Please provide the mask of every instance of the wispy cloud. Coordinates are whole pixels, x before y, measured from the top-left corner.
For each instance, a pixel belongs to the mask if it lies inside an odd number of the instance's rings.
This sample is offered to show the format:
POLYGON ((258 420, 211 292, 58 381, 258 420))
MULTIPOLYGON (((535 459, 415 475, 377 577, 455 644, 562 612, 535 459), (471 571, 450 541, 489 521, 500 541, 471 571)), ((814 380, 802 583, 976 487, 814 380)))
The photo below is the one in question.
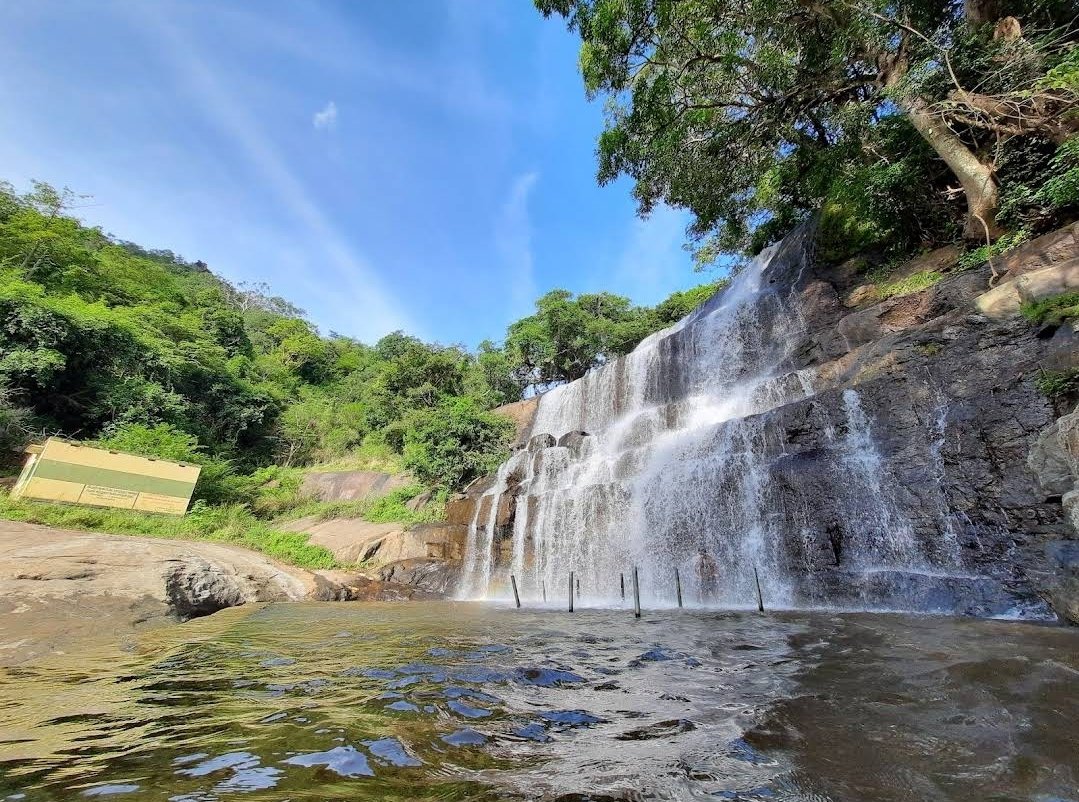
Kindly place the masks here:
POLYGON ((312 119, 313 126, 317 130, 326 130, 333 129, 336 125, 338 114, 338 109, 336 103, 331 100, 319 111, 315 113, 312 119))
POLYGON ((633 223, 624 247, 615 265, 614 276, 619 291, 630 296, 635 302, 651 304, 661 300, 686 273, 685 267, 686 259, 683 249, 686 228, 689 221, 688 213, 665 206, 658 206, 647 219, 636 218, 633 223))
POLYGON ((495 221, 494 236, 495 249, 508 275, 511 298, 511 311, 516 315, 526 314, 530 309, 536 293, 532 247, 532 227, 529 214, 528 204, 530 195, 539 178, 539 173, 532 171, 516 177, 495 221))
POLYGON ((201 107, 207 119, 229 138, 282 208, 299 223, 311 244, 308 270, 329 270, 333 274, 319 281, 320 307, 333 319, 350 321, 353 335, 371 340, 398 328, 422 333, 387 290, 375 272, 340 234, 234 94, 229 92, 191 38, 164 16, 143 6, 147 28, 161 40, 162 50, 194 99, 201 107))

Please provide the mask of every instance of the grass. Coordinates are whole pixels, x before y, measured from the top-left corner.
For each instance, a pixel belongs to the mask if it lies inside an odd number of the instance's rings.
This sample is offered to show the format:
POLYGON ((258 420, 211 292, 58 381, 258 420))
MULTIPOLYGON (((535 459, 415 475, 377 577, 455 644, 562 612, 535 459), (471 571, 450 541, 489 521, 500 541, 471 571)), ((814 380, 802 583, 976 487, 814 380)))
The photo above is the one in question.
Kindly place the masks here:
POLYGON ((1036 386, 1043 395, 1052 400, 1062 399, 1075 395, 1079 395, 1079 367, 1058 371, 1042 370, 1035 381, 1036 386))
POLYGON ((393 474, 400 474, 406 472, 400 455, 395 453, 389 446, 375 442, 366 442, 360 446, 341 456, 308 470, 327 471, 369 471, 393 474))
POLYGON ((335 568, 340 565, 329 550, 308 543, 306 534, 277 531, 267 521, 257 518, 246 505, 208 506, 197 501, 187 516, 179 517, 107 508, 97 508, 13 499, 6 492, 0 495, 0 518, 57 527, 113 534, 218 542, 236 545, 260 552, 280 561, 311 569, 335 568))
POLYGON ((1035 324, 1061 325, 1065 320, 1074 319, 1079 319, 1079 291, 1061 294, 1036 301, 1023 304, 1021 308, 1021 314, 1028 320, 1035 324))
MULTIPOLYGON (((944 278, 945 274, 938 271, 922 271, 894 281, 888 281, 890 276, 908 262, 909 258, 894 258, 880 265, 868 272, 865 277, 872 292, 867 299, 878 302, 891 298, 904 296, 924 290, 936 284, 944 278)), ((957 260, 954 268, 947 270, 950 273, 976 268, 991 258, 1001 255, 1030 240, 1030 233, 1023 228, 1000 237, 995 243, 971 250, 961 255, 957 260)))
POLYGON ((876 280, 870 285, 872 290, 872 301, 877 302, 896 297, 900 297, 921 291, 934 285, 945 277, 942 273, 935 271, 922 271, 900 279, 889 282, 883 280, 880 273, 875 274, 876 280))
POLYGON ((338 518, 361 518, 366 521, 380 523, 400 522, 406 524, 430 523, 443 519, 445 498, 443 493, 417 511, 408 508, 406 503, 424 491, 423 485, 414 484, 394 491, 380 498, 355 501, 323 502, 308 500, 290 509, 286 517, 290 520, 311 516, 323 521, 338 518))
POLYGON ((962 254, 956 263, 960 270, 967 270, 977 267, 986 262, 991 258, 998 256, 1030 240, 1030 232, 1025 229, 1020 229, 1002 236, 991 245, 985 245, 962 254))

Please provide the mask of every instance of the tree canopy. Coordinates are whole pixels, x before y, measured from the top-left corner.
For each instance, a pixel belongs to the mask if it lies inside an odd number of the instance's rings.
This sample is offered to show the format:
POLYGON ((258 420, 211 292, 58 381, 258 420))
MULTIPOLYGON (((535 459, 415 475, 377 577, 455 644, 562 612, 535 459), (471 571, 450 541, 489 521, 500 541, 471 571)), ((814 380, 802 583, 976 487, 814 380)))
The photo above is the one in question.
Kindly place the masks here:
POLYGON ((606 125, 598 140, 598 178, 604 183, 629 175, 642 214, 661 202, 689 209, 696 215, 691 231, 703 260, 721 251, 757 250, 785 233, 796 221, 821 210, 833 233, 855 250, 871 240, 908 246, 940 242, 959 232, 982 241, 996 237, 1004 226, 1047 226, 1079 205, 1075 133, 1079 126, 1079 55, 1075 0, 968 0, 964 3, 923 0, 744 0, 535 0, 544 15, 560 14, 581 37, 580 66, 588 95, 608 98, 606 125))

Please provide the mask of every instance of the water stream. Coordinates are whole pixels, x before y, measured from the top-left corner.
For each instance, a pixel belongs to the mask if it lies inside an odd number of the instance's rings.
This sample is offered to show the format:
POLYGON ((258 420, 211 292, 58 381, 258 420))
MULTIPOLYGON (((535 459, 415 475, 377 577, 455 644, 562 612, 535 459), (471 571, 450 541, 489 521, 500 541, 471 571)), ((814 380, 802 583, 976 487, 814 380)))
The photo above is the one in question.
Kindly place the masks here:
POLYGON ((43 802, 102 799, 136 802, 234 802, 372 800, 739 800, 743 802, 1079 800, 1079 630, 1012 622, 875 614, 652 611, 637 621, 628 610, 564 612, 461 603, 389 604, 311 603, 239 608, 142 636, 122 653, 111 643, 0 672, 0 800, 43 802))

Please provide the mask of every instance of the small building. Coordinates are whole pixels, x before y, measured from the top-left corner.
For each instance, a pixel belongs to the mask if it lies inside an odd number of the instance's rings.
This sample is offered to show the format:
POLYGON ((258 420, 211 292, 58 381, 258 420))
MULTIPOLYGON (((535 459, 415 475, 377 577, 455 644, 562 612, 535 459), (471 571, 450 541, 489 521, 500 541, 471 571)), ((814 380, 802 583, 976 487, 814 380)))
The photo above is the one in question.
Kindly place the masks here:
POLYGON ((26 463, 11 493, 12 497, 181 515, 185 514, 201 469, 194 465, 132 455, 88 446, 51 437, 44 444, 28 447, 26 463))

